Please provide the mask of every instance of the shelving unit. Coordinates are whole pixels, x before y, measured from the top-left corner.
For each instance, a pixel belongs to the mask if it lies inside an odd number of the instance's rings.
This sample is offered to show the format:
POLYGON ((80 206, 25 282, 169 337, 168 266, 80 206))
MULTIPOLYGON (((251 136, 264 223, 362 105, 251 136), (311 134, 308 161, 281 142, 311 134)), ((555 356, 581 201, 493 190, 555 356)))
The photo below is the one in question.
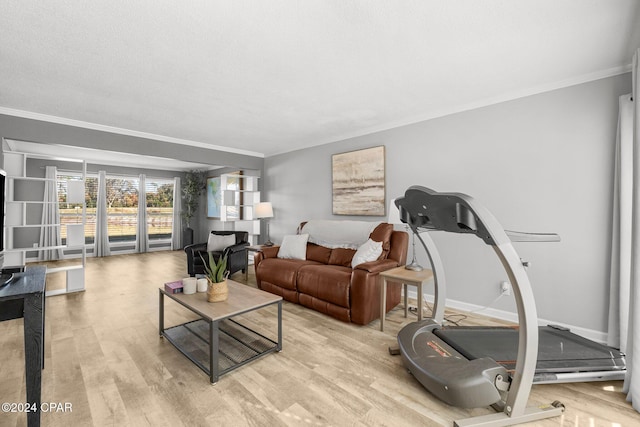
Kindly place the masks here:
POLYGON ((47 268, 47 274, 58 273, 62 272, 66 273, 66 289, 47 291, 46 296, 82 291, 85 287, 86 249, 84 239, 84 232, 86 221, 86 207, 84 199, 84 185, 86 177, 86 162, 66 159, 65 161, 79 163, 82 175, 82 184, 75 184, 76 192, 81 192, 77 200, 68 200, 77 204, 82 204, 82 215, 81 223, 64 225, 60 223, 54 224, 43 224, 34 222, 28 218, 29 205, 45 205, 59 202, 48 202, 27 199, 19 196, 17 189, 21 182, 27 182, 56 183, 56 179, 37 177, 27 175, 27 159, 53 159, 52 157, 9 151, 4 151, 4 169, 7 175, 6 180, 6 199, 5 228, 6 244, 4 260, 5 266, 18 265, 25 265, 27 261, 27 253, 61 249, 80 251, 81 255, 77 263, 61 267, 47 268), (39 246, 40 231, 44 227, 66 227, 67 237, 67 245, 39 246), (21 233, 20 240, 16 235, 21 233))
POLYGON ((258 181, 259 177, 254 175, 228 174, 222 174, 221 179, 222 197, 221 216, 220 220, 224 222, 233 222, 235 231, 247 231, 249 234, 249 240, 251 244, 255 244, 260 233, 260 221, 254 217, 254 205, 260 202, 260 192, 258 189, 258 181))

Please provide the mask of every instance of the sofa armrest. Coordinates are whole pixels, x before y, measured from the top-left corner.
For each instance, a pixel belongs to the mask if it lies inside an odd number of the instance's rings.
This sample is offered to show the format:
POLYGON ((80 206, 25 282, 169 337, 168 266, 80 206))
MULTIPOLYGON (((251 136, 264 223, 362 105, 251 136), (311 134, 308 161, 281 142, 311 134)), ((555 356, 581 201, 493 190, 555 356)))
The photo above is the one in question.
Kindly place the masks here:
POLYGON ((194 244, 184 247, 184 250, 187 255, 188 265, 192 265, 194 261, 199 254, 206 251, 207 247, 207 243, 202 243, 198 244, 194 244))
POLYGON ((261 261, 268 258, 276 258, 280 246, 273 246, 269 247, 262 247, 261 250, 256 252, 254 256, 254 268, 258 269, 257 268, 261 261))
POLYGON ((184 247, 184 250, 187 255, 187 266, 188 274, 193 277, 197 273, 196 269, 195 264, 200 264, 201 261, 198 259, 201 253, 206 252, 207 247, 207 243, 201 243, 197 244, 194 244, 184 247))
POLYGON ((184 247, 184 251, 188 254, 186 255, 192 255, 197 252, 206 252, 207 247, 207 243, 197 243, 199 244, 195 244, 189 245, 184 247))
POLYGON ((269 247, 263 247, 260 253, 263 254, 264 259, 269 258, 276 258, 279 250, 280 246, 271 246, 269 247))
POLYGON ((243 242, 236 244, 232 245, 224 249, 221 256, 226 256, 228 261, 227 267, 231 275, 240 270, 241 270, 245 273, 248 266, 247 252, 246 247, 249 245, 248 242, 243 242))
POLYGON ((386 259, 382 260, 378 260, 370 262, 363 263, 356 266, 353 270, 363 270, 368 273, 373 274, 377 274, 383 271, 398 267, 397 261, 390 259, 386 259))
POLYGON ((227 254, 231 254, 244 251, 247 246, 249 246, 249 242, 240 242, 242 243, 234 244, 224 249, 227 254))
MULTIPOLYGON (((353 269, 350 289, 351 311, 351 322, 364 325, 380 317, 380 285, 379 273, 398 266, 398 262, 392 259, 384 259, 360 264, 353 269)), ((400 286, 388 286, 386 295, 387 311, 399 304, 400 300, 400 286)))

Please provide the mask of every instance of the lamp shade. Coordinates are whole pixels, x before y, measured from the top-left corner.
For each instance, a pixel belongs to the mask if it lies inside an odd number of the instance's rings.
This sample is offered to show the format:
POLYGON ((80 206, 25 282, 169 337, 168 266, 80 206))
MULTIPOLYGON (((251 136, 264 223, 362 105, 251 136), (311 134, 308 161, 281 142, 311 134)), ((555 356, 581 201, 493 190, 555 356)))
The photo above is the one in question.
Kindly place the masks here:
POLYGON ((395 198, 390 201, 389 209, 389 213, 387 222, 391 224, 402 224, 398 207, 395 204, 395 198))
POLYGON ((269 202, 261 202, 254 205, 255 217, 256 218, 269 218, 273 217, 273 211, 272 204, 269 202))

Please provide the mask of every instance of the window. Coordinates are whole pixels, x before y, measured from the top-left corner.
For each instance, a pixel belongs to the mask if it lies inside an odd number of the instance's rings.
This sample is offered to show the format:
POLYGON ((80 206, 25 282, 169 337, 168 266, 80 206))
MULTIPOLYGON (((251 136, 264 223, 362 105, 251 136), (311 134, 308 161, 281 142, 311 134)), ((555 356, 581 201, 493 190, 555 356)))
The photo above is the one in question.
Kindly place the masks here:
POLYGON ((147 230, 149 240, 171 239, 172 235, 173 215, 173 197, 174 181, 167 179, 156 179, 147 177, 145 181, 147 219, 147 230))
MULTIPOLYGON (((136 241, 138 220, 139 178, 130 176, 108 176, 106 181, 107 215, 109 241, 112 247, 119 246, 127 246, 136 241)), ((173 221, 173 201, 174 179, 152 178, 146 177, 146 204, 148 240, 154 243, 154 248, 164 247, 171 242, 173 221)), ((65 224, 77 224, 82 222, 82 205, 67 203, 67 182, 74 180, 82 180, 82 175, 76 172, 67 172, 59 171, 57 175, 57 187, 60 217, 62 242, 66 244, 66 229, 65 224)), ((96 211, 97 201, 98 179, 96 175, 89 175, 85 180, 86 223, 85 228, 85 244, 94 244, 97 218, 96 211)))
POLYGON ((138 197, 139 179, 128 177, 107 177, 106 184, 106 192, 109 242, 131 242, 136 240, 138 218, 138 197))

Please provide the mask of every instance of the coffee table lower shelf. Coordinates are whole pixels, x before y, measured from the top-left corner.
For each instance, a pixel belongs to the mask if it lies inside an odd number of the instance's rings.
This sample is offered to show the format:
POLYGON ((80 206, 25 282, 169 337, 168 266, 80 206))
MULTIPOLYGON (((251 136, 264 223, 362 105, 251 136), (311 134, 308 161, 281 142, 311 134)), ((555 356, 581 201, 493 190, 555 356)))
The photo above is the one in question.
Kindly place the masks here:
MULTIPOLYGON (((217 377, 269 353, 280 350, 278 343, 260 334, 232 319, 228 319, 217 322, 218 326, 218 357, 210 358, 211 351, 209 323, 204 318, 168 328, 163 331, 163 336, 188 358, 208 375, 210 375, 212 384, 217 381, 217 377), (212 375, 210 363, 217 363, 217 375, 212 375)), ((213 330, 215 325, 210 325, 213 330)))

